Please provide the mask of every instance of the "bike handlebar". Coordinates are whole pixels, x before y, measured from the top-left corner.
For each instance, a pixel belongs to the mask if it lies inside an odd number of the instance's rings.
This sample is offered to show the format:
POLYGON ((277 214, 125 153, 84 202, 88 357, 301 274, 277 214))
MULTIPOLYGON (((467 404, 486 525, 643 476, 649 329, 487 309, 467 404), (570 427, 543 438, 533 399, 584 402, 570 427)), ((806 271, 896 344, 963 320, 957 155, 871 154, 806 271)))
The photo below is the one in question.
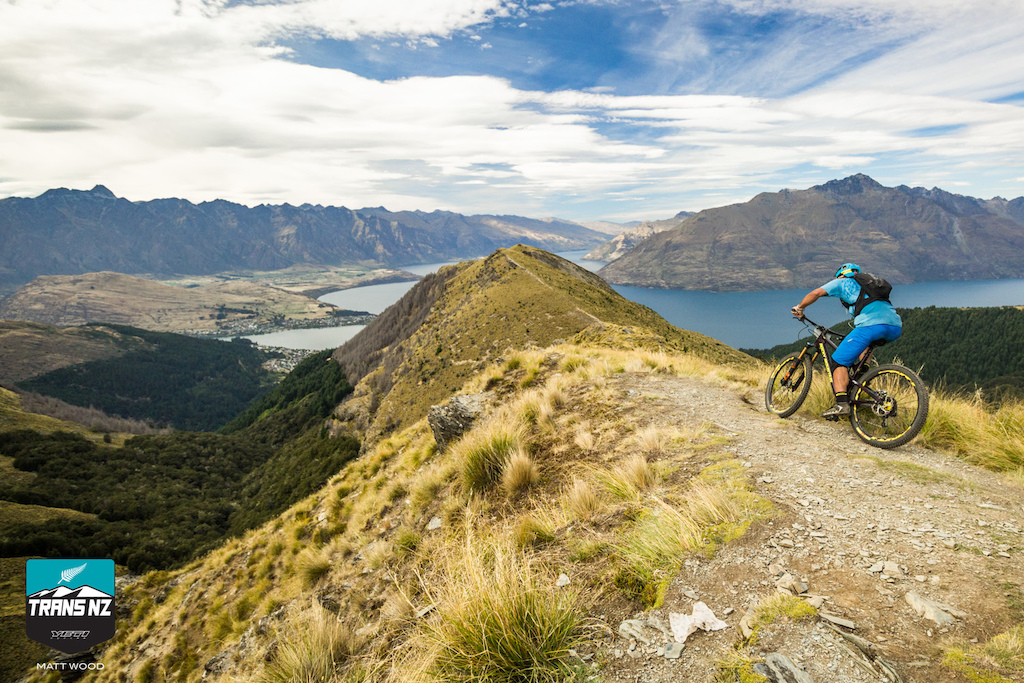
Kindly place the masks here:
POLYGON ((831 329, 831 328, 818 324, 811 320, 805 315, 804 315, 797 319, 797 320, 804 324, 808 324, 812 326, 817 333, 830 333, 838 336, 842 336, 842 334, 831 329))

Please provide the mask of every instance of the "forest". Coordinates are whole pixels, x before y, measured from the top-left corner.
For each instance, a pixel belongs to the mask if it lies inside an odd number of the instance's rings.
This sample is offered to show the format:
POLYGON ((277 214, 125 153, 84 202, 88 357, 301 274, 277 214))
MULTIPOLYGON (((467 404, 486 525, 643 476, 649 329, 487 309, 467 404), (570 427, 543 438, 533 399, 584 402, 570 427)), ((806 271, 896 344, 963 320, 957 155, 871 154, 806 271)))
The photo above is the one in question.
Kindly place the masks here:
POLYGON ((208 431, 216 430, 241 412, 256 398, 267 392, 275 378, 261 365, 273 355, 238 337, 230 342, 148 331, 127 326, 104 324, 124 335, 139 338, 146 342, 142 347, 115 358, 88 362, 60 369, 19 383, 21 389, 56 398, 76 406, 93 407, 113 416, 144 421, 185 430, 208 431))
POLYGON ((330 351, 309 357, 247 413, 253 418, 240 420, 229 433, 176 432, 132 437, 121 447, 94 442, 69 432, 43 434, 28 430, 0 433, 0 455, 12 458, 15 469, 36 474, 30 479, 11 477, 0 482, 0 499, 17 503, 72 509, 95 515, 94 519, 58 519, 40 524, 5 525, 0 531, 0 556, 108 557, 136 572, 176 566, 218 545, 228 534, 236 534, 265 521, 323 485, 326 479, 358 455, 360 443, 349 437, 330 438, 321 427, 323 417, 352 389, 337 364, 330 360, 330 351))
MULTIPOLYGON (((969 308, 965 309, 928 307, 898 310, 903 321, 903 333, 900 338, 878 349, 874 357, 881 363, 897 361, 919 372, 928 384, 944 386, 947 390, 970 392, 981 390, 983 397, 994 402, 1024 397, 1024 309, 1016 307, 969 308)), ((803 346, 803 341, 761 350, 744 350, 752 355, 763 358, 778 358, 803 346)))

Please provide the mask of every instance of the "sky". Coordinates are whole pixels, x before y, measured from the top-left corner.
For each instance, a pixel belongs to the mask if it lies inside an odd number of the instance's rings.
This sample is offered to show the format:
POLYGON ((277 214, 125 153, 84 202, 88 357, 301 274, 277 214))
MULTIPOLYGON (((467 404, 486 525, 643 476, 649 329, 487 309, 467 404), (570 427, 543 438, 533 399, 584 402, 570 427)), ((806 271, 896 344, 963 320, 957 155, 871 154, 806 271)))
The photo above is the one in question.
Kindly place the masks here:
POLYGON ((758 193, 801 188, 865 172, 883 184, 934 187, 981 198, 1024 196, 1024 3, 1019 0, 328 0, 0 0, 0 196, 32 197, 56 186, 87 190, 98 183, 133 201, 167 197, 259 204, 310 204, 619 221, 654 219, 746 200, 758 193))

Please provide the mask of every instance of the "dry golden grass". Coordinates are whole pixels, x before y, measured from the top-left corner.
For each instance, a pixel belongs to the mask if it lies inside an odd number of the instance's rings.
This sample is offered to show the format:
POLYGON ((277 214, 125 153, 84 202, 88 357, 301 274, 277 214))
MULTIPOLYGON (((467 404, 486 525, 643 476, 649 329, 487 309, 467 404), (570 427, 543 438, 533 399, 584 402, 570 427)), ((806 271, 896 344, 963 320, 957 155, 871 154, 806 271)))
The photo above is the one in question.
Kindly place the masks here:
POLYGON ((992 470, 1014 473, 1024 468, 1024 403, 1017 402, 1007 403, 994 410, 975 395, 969 398, 950 395, 940 391, 933 391, 930 398, 929 417, 918 439, 922 445, 949 450, 963 460, 992 470))
POLYGON ((329 551, 323 548, 315 548, 311 547, 300 553, 296 561, 297 570, 305 588, 313 588, 329 573, 331 564, 329 551))
POLYGON ((610 470, 594 469, 595 477, 605 488, 609 492, 616 497, 628 501, 639 501, 645 492, 654 487, 658 480, 657 473, 644 456, 640 455, 634 455, 610 470))
POLYGON ((588 521, 603 505, 603 501, 591 484, 581 479, 576 478, 572 483, 562 494, 562 507, 568 517, 581 521, 588 521))
POLYGON ((654 456, 659 456, 664 454, 671 437, 665 429, 654 425, 651 425, 641 430, 635 434, 635 441, 642 451, 654 456))
POLYGON ((483 425, 472 430, 452 447, 452 456, 455 462, 460 463, 461 477, 464 489, 468 491, 482 491, 499 482, 506 465, 514 455, 524 450, 525 442, 525 434, 522 426, 511 420, 503 419, 492 419, 483 425))
POLYGON ((558 589, 534 561, 501 541, 481 543, 470 533, 461 549, 444 560, 445 572, 433 597, 438 609, 428 624, 425 636, 413 645, 418 650, 420 665, 405 668, 405 680, 415 680, 425 673, 431 679, 468 683, 477 681, 554 683, 572 679, 574 663, 568 652, 582 642, 584 610, 578 594, 570 587, 558 589))
POLYGON ((586 452, 593 450, 596 444, 596 439, 590 428, 589 422, 583 422, 577 426, 574 437, 574 443, 582 450, 586 452))
POLYGON ((501 477, 501 485, 508 496, 518 496, 539 482, 539 474, 536 464, 524 451, 520 450, 515 452, 505 464, 501 477))
POLYGON ((325 610, 314 600, 296 611, 296 616, 288 622, 282 630, 277 651, 260 678, 263 683, 330 683, 334 681, 340 667, 354 655, 359 646, 358 639, 336 618, 325 610))

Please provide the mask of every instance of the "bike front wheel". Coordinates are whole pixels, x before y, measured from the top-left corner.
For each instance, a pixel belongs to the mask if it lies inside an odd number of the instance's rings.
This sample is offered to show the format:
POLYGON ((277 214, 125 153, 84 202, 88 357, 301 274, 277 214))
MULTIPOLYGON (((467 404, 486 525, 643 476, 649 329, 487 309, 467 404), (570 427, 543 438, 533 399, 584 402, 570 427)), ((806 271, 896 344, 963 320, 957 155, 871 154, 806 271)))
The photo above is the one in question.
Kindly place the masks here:
POLYGON ((785 357, 774 370, 768 381, 765 394, 765 402, 767 410, 772 413, 784 418, 790 416, 800 408, 809 391, 812 378, 812 368, 811 359, 805 354, 801 357, 801 353, 794 353, 785 357))
POLYGON ((868 371, 859 381, 859 386, 854 387, 850 399, 851 410, 850 421, 855 431, 861 439, 873 446, 885 449, 893 448, 906 444, 916 436, 924 425, 928 414, 928 392, 919 376, 908 368, 897 365, 882 365, 868 371))

